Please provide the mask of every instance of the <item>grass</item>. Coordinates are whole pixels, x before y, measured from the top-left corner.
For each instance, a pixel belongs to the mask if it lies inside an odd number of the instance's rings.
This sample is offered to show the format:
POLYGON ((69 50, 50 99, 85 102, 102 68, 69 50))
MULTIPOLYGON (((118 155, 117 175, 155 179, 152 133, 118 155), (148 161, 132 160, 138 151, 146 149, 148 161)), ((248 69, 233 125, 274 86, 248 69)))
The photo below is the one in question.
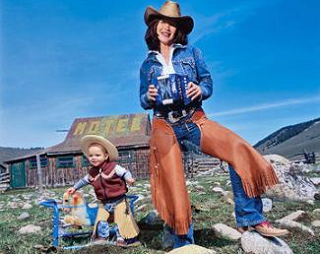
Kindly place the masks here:
MULTIPOLYGON (((52 239, 52 210, 40 206, 34 203, 37 201, 37 194, 32 188, 27 190, 12 190, 0 195, 1 218, 0 223, 0 254, 28 254, 41 253, 34 247, 37 245, 50 246, 52 239), (33 201, 29 201, 33 206, 30 210, 12 209, 6 205, 14 199, 22 199, 27 194, 34 195, 33 201), (17 232, 21 227, 29 224, 33 224, 42 227, 41 233, 28 235, 21 235, 17 232), (23 211, 27 211, 30 215, 29 219, 21 221, 16 219, 23 211)), ((215 250, 219 253, 241 254, 244 253, 239 242, 233 241, 218 237, 211 228, 215 223, 224 223, 235 228, 235 219, 233 215, 233 206, 226 201, 219 193, 215 193, 211 191, 212 187, 220 186, 225 190, 231 191, 231 187, 226 175, 218 175, 214 177, 196 178, 190 181, 188 187, 193 210, 193 219, 196 244, 215 250)), ((105 252, 113 254, 125 253, 134 254, 157 253, 165 253, 161 245, 162 239, 162 230, 158 229, 150 230, 142 229, 140 237, 142 245, 138 247, 125 249, 113 246, 95 246, 75 251, 58 249, 55 253, 98 253, 105 252)), ((272 222, 297 210, 304 210, 308 215, 300 220, 305 226, 310 226, 312 221, 320 218, 312 213, 313 209, 320 208, 320 202, 316 201, 314 205, 297 202, 274 202, 274 206, 271 212, 265 214, 269 221, 272 222)), ((314 228, 316 235, 313 237, 306 233, 295 231, 288 235, 282 238, 292 249, 294 253, 307 254, 320 253, 320 229, 314 228)), ((140 209, 136 214, 137 221, 140 221, 152 208, 149 189, 146 185, 149 181, 137 181, 136 187, 129 190, 136 194, 142 194, 146 197, 137 203, 135 207, 140 209)), ((55 188, 48 190, 61 198, 65 188, 55 188)), ((85 193, 89 192, 89 186, 84 189, 85 193)), ((81 241, 87 242, 88 238, 81 241)))

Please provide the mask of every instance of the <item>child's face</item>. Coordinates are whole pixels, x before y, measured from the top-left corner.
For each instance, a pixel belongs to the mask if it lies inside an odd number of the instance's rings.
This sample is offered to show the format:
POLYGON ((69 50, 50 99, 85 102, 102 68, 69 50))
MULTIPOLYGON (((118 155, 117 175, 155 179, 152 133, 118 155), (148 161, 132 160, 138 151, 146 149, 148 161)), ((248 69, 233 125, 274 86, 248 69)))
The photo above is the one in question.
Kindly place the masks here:
POLYGON ((104 161, 108 159, 108 154, 102 146, 98 144, 94 144, 90 146, 88 152, 89 150, 89 155, 88 159, 91 165, 96 167, 100 167, 103 163, 104 161))

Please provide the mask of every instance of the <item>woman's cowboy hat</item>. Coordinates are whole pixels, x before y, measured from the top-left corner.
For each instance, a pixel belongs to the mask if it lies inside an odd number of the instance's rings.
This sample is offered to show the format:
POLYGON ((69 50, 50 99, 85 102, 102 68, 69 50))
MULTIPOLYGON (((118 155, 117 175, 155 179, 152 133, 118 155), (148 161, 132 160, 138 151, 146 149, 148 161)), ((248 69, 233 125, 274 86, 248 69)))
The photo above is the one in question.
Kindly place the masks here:
POLYGON ((185 34, 189 34, 192 30, 194 25, 193 19, 189 16, 181 16, 180 8, 178 3, 171 1, 166 1, 160 9, 159 11, 155 10, 153 7, 149 6, 146 10, 144 15, 145 23, 146 23, 148 27, 152 21, 162 19, 171 21, 179 27, 185 34))
POLYGON ((116 147, 108 140, 100 136, 94 135, 87 135, 83 137, 82 137, 80 141, 81 147, 82 152, 84 153, 86 157, 89 157, 89 147, 94 143, 100 144, 102 146, 106 149, 109 156, 109 161, 114 161, 119 159, 118 151, 116 147))

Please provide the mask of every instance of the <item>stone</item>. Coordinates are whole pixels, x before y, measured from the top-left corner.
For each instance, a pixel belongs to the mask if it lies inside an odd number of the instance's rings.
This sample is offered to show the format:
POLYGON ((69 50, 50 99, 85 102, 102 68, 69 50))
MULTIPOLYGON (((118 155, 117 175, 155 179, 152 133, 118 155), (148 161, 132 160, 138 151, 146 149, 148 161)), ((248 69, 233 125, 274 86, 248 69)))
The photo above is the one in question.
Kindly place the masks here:
POLYGON ((25 226, 21 228, 20 228, 18 232, 21 234, 28 234, 37 233, 41 231, 41 227, 40 226, 36 226, 31 224, 26 226, 25 226))
POLYGON ((312 213, 315 215, 319 215, 320 217, 320 209, 318 208, 319 209, 314 209, 312 213))
POLYGON ((317 221, 314 221, 310 224, 314 227, 320 227, 320 220, 315 220, 317 221))
POLYGON ((225 195, 225 192, 227 192, 220 187, 213 187, 212 190, 213 192, 220 193, 223 195, 225 195))
POLYGON ((28 210, 26 209, 31 209, 33 206, 31 204, 27 203, 23 205, 21 209, 28 210))
POLYGON ((13 209, 19 208, 19 204, 16 202, 10 202, 9 205, 10 208, 13 209))
POLYGON ((275 237, 264 237, 258 233, 251 231, 253 232, 246 231, 248 232, 243 233, 241 239, 241 244, 243 249, 246 253, 263 254, 293 254, 292 250, 290 248, 284 241, 279 238, 275 237))
POLYGON ((301 210, 299 210, 297 211, 292 213, 280 219, 281 220, 297 220, 301 218, 306 215, 306 212, 301 210))
POLYGON ((213 225, 212 229, 219 235, 222 237, 227 238, 233 240, 237 240, 241 238, 241 233, 237 231, 237 230, 230 227, 224 224, 220 223, 213 225))
POLYGON ((195 187, 197 191, 204 192, 206 190, 203 186, 199 185, 198 185, 195 187))
POLYGON ((265 157, 272 165, 275 170, 277 176, 279 180, 279 184, 276 185, 266 191, 266 197, 274 199, 286 201, 286 200, 297 201, 301 201, 314 200, 314 196, 316 192, 316 188, 312 182, 303 172, 303 166, 294 164, 285 158, 281 156, 277 155, 267 155, 263 157, 265 157))
POLYGON ((26 212, 24 212, 17 218, 19 220, 23 220, 29 218, 30 216, 30 214, 26 212))
POLYGON ((158 229, 163 229, 163 222, 159 216, 157 211, 156 210, 152 210, 154 211, 149 212, 146 216, 139 221, 139 228, 140 226, 143 227, 145 229, 157 230, 158 229))
POLYGON ((144 204, 140 206, 136 209, 135 208, 135 212, 138 212, 142 210, 147 207, 147 204, 144 204))
POLYGON ((191 245, 187 245, 179 248, 174 249, 171 251, 166 253, 169 254, 215 254, 217 253, 213 250, 208 249, 198 245, 192 244, 191 245))
POLYGON ((174 243, 173 233, 172 235, 170 228, 166 225, 165 225, 162 232, 162 248, 165 249, 172 248, 174 243))
POLYGON ((314 185, 320 185, 320 177, 313 177, 309 179, 313 182, 314 185))
POLYGON ((310 228, 304 225, 303 224, 292 220, 281 219, 276 221, 282 227, 290 229, 296 229, 306 233, 312 234, 310 235, 314 236, 315 235, 314 231, 310 228))
POLYGON ((271 211, 272 209, 273 203, 271 199, 267 198, 262 198, 261 201, 262 199, 263 208, 263 212, 266 213, 271 211))

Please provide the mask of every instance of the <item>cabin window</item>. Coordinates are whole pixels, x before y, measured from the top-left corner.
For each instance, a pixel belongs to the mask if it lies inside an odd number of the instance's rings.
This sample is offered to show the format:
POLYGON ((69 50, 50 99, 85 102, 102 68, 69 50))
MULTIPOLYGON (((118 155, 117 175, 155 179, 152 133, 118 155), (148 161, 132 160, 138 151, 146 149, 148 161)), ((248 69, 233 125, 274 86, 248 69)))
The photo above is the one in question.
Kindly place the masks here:
MULTIPOLYGON (((33 157, 29 159, 29 167, 30 169, 34 169, 37 168, 37 162, 36 157, 33 157)), ((40 160, 41 168, 47 167, 47 158, 43 156, 40 156, 40 160)))
POLYGON ((74 157, 72 156, 58 156, 57 160, 57 164, 58 168, 70 168, 74 167, 74 157))

